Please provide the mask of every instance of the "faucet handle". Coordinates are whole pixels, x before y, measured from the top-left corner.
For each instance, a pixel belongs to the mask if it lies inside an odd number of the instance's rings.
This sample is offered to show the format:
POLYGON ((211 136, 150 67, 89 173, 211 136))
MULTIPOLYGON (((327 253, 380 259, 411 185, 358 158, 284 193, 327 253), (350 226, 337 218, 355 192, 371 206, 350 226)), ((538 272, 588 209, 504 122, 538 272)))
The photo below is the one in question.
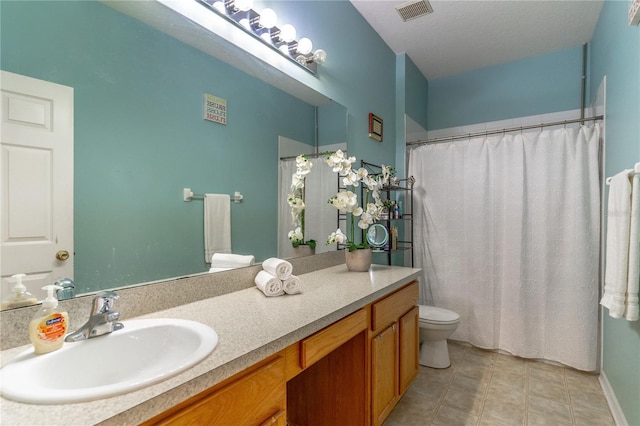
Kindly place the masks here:
POLYGON ((97 294, 94 299, 92 315, 98 314, 102 314, 110 312, 114 306, 116 301, 119 297, 117 293, 113 291, 104 291, 97 294))

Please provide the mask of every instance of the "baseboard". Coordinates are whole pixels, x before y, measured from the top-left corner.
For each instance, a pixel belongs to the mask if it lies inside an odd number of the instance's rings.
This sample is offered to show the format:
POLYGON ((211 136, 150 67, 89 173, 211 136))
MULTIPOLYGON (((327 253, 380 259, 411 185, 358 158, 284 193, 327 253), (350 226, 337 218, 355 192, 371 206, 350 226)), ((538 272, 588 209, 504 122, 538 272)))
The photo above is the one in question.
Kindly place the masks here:
POLYGON ((604 371, 601 371, 599 378, 599 381, 603 390, 604 395, 607 401, 615 422, 617 426, 629 426, 628 422, 613 390, 608 380, 604 371))

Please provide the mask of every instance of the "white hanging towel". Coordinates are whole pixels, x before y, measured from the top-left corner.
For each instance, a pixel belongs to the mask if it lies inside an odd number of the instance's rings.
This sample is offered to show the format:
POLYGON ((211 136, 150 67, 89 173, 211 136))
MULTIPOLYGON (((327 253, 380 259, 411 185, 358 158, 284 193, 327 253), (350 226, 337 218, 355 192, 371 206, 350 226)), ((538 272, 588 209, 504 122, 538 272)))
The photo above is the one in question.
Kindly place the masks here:
MULTIPOLYGON (((627 293, 626 297, 624 318, 630 321, 636 321, 640 319, 639 295, 640 289, 640 179, 639 170, 635 170, 636 174, 632 177, 631 213, 629 255, 629 263, 627 293)), ((635 169, 639 169, 638 164, 635 169)))
POLYGON ((230 196, 227 194, 205 194, 204 199, 204 232, 205 262, 210 263, 214 253, 231 253, 231 234, 230 211, 230 196))
POLYGON ((244 255, 224 253, 214 253, 211 258, 210 262, 212 267, 221 268, 236 268, 250 266, 255 263, 255 257, 252 255, 244 255))
MULTIPOLYGON (((638 198, 639 188, 635 184, 634 198, 632 203, 632 186, 629 176, 630 170, 624 170, 613 177, 610 182, 607 216, 606 258, 605 273, 605 286, 603 298, 599 303, 609 309, 609 315, 614 318, 638 319, 638 226, 639 202, 638 198), (635 209, 631 209, 634 204, 635 209)), ((638 181, 634 178, 634 183, 638 181)))

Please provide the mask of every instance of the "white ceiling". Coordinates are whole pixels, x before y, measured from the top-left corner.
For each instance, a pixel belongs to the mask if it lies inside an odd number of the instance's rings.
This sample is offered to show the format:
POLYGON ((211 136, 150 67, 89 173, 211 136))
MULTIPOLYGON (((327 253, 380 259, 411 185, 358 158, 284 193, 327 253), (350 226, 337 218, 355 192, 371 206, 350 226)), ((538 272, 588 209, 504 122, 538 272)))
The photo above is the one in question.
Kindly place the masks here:
POLYGON ((404 22, 394 7, 405 4, 409 0, 350 0, 355 7, 395 53, 406 53, 427 79, 434 79, 581 45, 591 40, 604 0, 565 0, 543 1, 505 0, 431 0, 433 13, 404 22))

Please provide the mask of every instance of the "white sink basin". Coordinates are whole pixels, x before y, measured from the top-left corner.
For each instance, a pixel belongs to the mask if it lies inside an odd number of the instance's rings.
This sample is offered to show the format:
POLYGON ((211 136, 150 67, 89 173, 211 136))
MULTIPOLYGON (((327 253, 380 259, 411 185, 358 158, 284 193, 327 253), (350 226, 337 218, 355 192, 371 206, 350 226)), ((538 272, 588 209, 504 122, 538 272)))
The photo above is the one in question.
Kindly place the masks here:
POLYGON ((193 366, 209 355, 218 344, 218 336, 212 328, 194 321, 174 319, 143 319, 123 321, 125 328, 106 335, 75 343, 65 343, 61 349, 47 354, 35 355, 32 348, 20 354, 0 370, 0 392, 3 397, 20 402, 36 404, 53 404, 81 402, 99 399, 129 392, 160 382, 193 366))

